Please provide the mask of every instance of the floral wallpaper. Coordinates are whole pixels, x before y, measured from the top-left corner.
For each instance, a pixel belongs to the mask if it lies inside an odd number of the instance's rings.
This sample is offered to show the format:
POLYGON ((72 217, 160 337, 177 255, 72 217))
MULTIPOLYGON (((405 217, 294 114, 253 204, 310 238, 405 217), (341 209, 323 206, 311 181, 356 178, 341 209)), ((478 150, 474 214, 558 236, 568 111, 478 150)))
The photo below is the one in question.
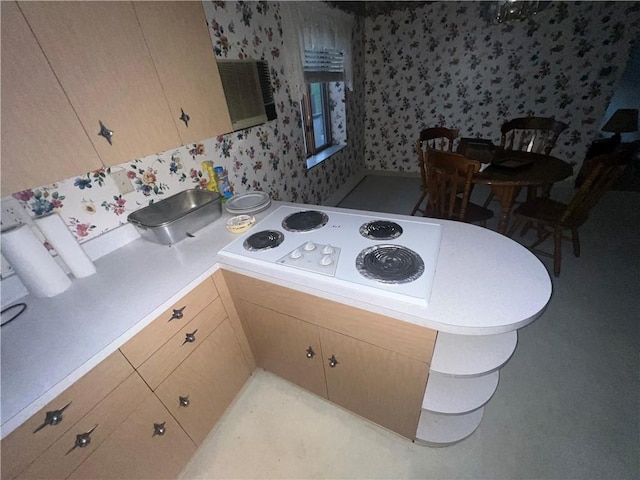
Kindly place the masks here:
POLYGON ((549 2, 548 7, 527 21, 491 25, 481 17, 483 2, 428 2, 423 6, 366 19, 366 134, 366 168, 379 170, 418 171, 413 145, 421 129, 440 125, 460 129, 460 136, 488 138, 499 145, 501 124, 509 119, 522 116, 552 116, 570 125, 559 138, 553 153, 559 157, 578 164, 574 171, 578 171, 587 147, 596 136, 600 121, 626 65, 631 43, 640 32, 640 2, 549 2))
POLYGON ((332 118, 339 131, 336 139, 349 139, 347 147, 311 170, 307 170, 299 105, 291 100, 286 73, 280 54, 284 49, 279 2, 255 1, 240 2, 206 1, 203 3, 215 54, 218 58, 263 59, 268 60, 277 109, 277 119, 253 128, 216 137, 122 164, 13 194, 2 202, 2 225, 6 226, 54 211, 60 214, 77 239, 82 243, 125 223, 129 213, 183 190, 206 184, 209 178, 200 164, 208 159, 228 170, 230 181, 236 193, 258 190, 267 191, 274 200, 319 204, 329 197, 345 182, 364 168, 364 20, 356 20, 353 35, 354 67, 360 82, 355 82, 353 92, 334 86, 332 90, 344 97, 344 104, 333 105, 332 118), (135 191, 121 195, 110 174, 123 169, 133 185, 135 191))
POLYGON ((201 163, 206 160, 226 168, 236 194, 258 189, 269 193, 273 199, 318 204, 323 202, 350 178, 366 169, 418 172, 412 145, 421 128, 440 124, 460 128, 462 136, 487 137, 498 143, 500 125, 508 118, 525 115, 553 116, 569 124, 553 153, 579 165, 626 64, 630 43, 639 30, 640 2, 554 2, 528 22, 489 25, 480 17, 481 2, 428 2, 417 7, 355 21, 353 37, 354 91, 333 84, 332 91, 344 96, 344 104, 333 104, 332 121, 338 128, 337 142, 347 141, 347 147, 313 169, 306 170, 299 106, 293 101, 281 53, 288 47, 283 41, 280 1, 203 1, 215 55, 220 58, 268 59, 278 118, 257 127, 201 141, 111 167, 20 192, 2 200, 2 227, 57 210, 81 244, 125 223, 129 213, 178 192, 207 182, 201 163), (135 191, 121 195, 111 174, 124 170, 135 191))

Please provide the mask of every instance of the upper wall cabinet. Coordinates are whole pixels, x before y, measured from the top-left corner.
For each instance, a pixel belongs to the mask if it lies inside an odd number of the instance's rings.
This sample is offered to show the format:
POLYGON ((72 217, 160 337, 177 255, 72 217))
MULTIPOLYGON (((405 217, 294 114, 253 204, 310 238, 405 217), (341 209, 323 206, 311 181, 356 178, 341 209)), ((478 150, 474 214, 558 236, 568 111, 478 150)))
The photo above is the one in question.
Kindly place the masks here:
POLYGON ((19 2, 20 7, 53 69, 105 166, 115 165, 135 158, 170 149, 180 144, 180 140, 132 4, 128 2, 19 2), (108 129, 113 132, 112 137, 105 131, 106 137, 98 135, 99 131, 108 129))
POLYGON ((1 147, 2 165, 1 188, 2 196, 100 168, 101 162, 87 135, 16 4, 3 1, 1 5, 2 79, 1 94, 2 116, 2 138, 1 147))
POLYGON ((141 27, 166 95, 173 118, 176 123, 183 145, 232 131, 232 127, 204 13, 202 2, 134 2, 134 7, 141 27))

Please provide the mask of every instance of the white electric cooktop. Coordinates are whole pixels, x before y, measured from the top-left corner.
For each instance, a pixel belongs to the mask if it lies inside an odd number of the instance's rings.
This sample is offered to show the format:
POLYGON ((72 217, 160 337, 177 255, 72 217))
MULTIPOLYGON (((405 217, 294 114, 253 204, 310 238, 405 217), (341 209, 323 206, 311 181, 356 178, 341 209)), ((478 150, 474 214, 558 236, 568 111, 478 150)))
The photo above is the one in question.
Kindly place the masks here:
POLYGON ((311 205, 306 208, 281 206, 219 252, 225 263, 236 266, 261 265, 265 270, 317 279, 319 283, 328 284, 337 287, 343 286, 369 293, 376 292, 386 298, 399 300, 421 306, 428 306, 435 271, 443 226, 433 223, 385 218, 384 214, 367 215, 328 211, 311 205), (311 226, 316 228, 306 231, 300 231, 311 226), (303 220, 311 217, 311 224, 303 220))

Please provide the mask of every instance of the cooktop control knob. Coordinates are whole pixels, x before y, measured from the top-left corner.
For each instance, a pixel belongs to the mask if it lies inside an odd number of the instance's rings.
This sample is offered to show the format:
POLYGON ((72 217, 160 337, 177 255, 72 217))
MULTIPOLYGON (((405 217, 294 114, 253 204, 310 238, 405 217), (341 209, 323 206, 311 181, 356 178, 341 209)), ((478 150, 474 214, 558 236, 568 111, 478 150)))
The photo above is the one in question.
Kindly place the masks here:
POLYGON ((303 255, 304 254, 300 251, 301 250, 297 248, 290 253, 290 257, 293 259, 298 259, 302 257, 303 255))
POLYGON ((328 255, 333 254, 335 250, 334 249, 331 245, 325 245, 322 249, 322 253, 326 255, 328 255))
POLYGON ((313 251, 316 247, 316 246, 313 242, 309 241, 310 242, 305 243, 304 247, 302 248, 306 251, 313 251))
POLYGON ((324 266, 328 266, 332 264, 333 262, 333 260, 331 256, 329 255, 324 255, 320 260, 320 264, 324 266))

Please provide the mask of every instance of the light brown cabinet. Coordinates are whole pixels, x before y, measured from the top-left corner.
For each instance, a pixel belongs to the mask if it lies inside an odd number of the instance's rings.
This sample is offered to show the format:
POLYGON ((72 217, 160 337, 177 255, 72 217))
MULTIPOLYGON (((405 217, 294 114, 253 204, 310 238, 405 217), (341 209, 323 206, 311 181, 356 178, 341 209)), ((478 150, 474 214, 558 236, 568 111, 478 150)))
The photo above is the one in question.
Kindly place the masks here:
POLYGON ((73 435, 80 430, 76 425, 128 377, 135 371, 119 352, 115 352, 48 404, 32 417, 2 440, 1 447, 1 471, 3 480, 14 478, 69 431, 73 435))
POLYGON ((172 116, 179 132, 182 144, 187 144, 232 131, 232 127, 203 9, 202 2, 166 2, 134 2, 136 13, 166 96, 172 116), (189 118, 187 122, 181 120, 183 113, 189 118))
POLYGON ((250 337, 253 341, 254 352, 258 365, 265 369, 322 397, 327 398, 327 391, 323 363, 323 357, 320 346, 320 337, 316 326, 248 302, 240 299, 239 306, 243 319, 249 328, 250 337))
POLYGON ((172 478, 176 476, 204 439, 247 380, 251 372, 243 347, 247 340, 232 326, 212 278, 207 278, 127 343, 74 384, 32 418, 2 440, 2 479, 70 478, 172 478), (62 408, 62 422, 39 428, 47 417, 47 412, 62 408), (181 405, 180 396, 188 398, 188 405, 181 405), (187 334, 194 333, 194 341, 185 340, 187 334))
POLYGON ((134 411, 92 455, 75 470, 69 478, 76 479, 159 479, 176 478, 186 463, 195 452, 196 446, 155 396, 149 393, 134 411))
POLYGON ((2 160, 1 197, 12 193, 101 168, 102 164, 81 123, 68 100, 16 3, 2 0, 1 5, 1 32, 2 54, 1 60, 2 80, 1 88, 2 132, 1 152, 2 160))
POLYGON ((124 2, 2 2, 3 79, 2 90, 3 141, 2 151, 3 161, 2 195, 122 163, 231 131, 232 127, 201 2, 124 2), (111 142, 99 135, 101 122, 112 132, 111 142), (183 110, 191 118, 187 126, 180 118, 183 110))
POLYGON ((200 445, 249 377, 251 372, 244 359, 238 340, 235 336, 228 320, 225 320, 198 347, 169 377, 162 382, 156 390, 156 394, 196 444, 200 445))
POLYGON ((167 150, 181 143, 151 57, 149 53, 132 4, 128 2, 19 2, 20 7, 53 69, 105 166, 111 166, 156 152, 167 150), (114 133, 111 144, 99 134, 101 122, 114 133))
POLYGON ((251 278, 225 271, 225 276, 248 334, 258 365, 381 425, 414 440, 427 380, 430 360, 435 342, 435 331, 402 322, 274 285, 251 278))

